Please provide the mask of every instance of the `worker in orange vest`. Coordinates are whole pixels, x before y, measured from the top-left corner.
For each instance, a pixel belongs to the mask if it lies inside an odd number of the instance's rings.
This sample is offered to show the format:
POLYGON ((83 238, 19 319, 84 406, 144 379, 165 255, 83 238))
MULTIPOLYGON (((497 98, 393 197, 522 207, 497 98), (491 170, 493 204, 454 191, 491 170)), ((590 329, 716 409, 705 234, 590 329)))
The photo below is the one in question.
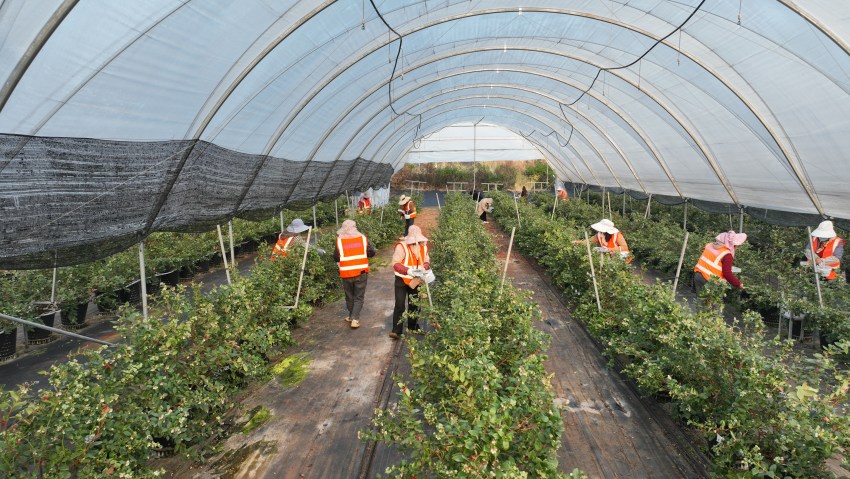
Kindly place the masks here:
POLYGON ((369 215, 372 211, 372 206, 370 194, 366 191, 361 197, 358 203, 358 214, 364 214, 369 215))
POLYGON ((310 227, 304 224, 303 220, 299 218, 295 218, 287 227, 284 232, 280 233, 271 255, 271 259, 274 260, 279 257, 286 257, 289 250, 296 244, 303 243, 303 239, 301 238, 300 234, 309 229, 310 227))
POLYGON ((404 235, 398 239, 405 239, 409 233, 409 229, 413 224, 417 213, 415 204, 410 197, 402 194, 398 203, 400 207, 398 211, 402 216, 405 221, 405 226, 404 235))
POLYGON ((723 278, 735 288, 744 289, 742 284, 732 271, 735 249, 746 241, 747 234, 728 231, 718 235, 713 243, 708 243, 694 268, 694 288, 698 296, 703 286, 713 277, 723 278))
MULTIPOLYGON (((622 233, 617 229, 612 221, 608 219, 604 219, 590 226, 598 233, 589 239, 591 244, 596 244, 601 252, 606 252, 610 255, 619 257, 623 259, 628 263, 632 262, 632 258, 629 247, 622 233)), ((574 245, 584 244, 586 240, 578 240, 573 242, 574 245)))
POLYGON ((368 258, 373 257, 377 251, 364 235, 357 230, 355 220, 345 220, 337 232, 338 236, 334 252, 334 260, 338 263, 340 275, 342 281, 348 315, 345 319, 353 330, 360 327, 359 319, 364 300, 369 270, 368 258))
POLYGON ((422 233, 420 228, 414 225, 409 228, 408 234, 403 240, 396 244, 393 254, 392 264, 395 276, 395 305, 392 320, 392 330, 388 335, 394 339, 400 339, 403 332, 402 317, 406 309, 413 313, 408 316, 407 326, 409 331, 419 331, 418 319, 415 314, 418 310, 415 304, 411 303, 410 296, 416 293, 430 272, 430 258, 427 244, 428 240, 422 233))
POLYGON ((812 258, 812 250, 814 247, 816 268, 824 279, 831 281, 837 278, 845 241, 836 235, 832 221, 823 221, 818 226, 811 234, 812 238, 810 244, 806 247, 804 252, 808 260, 803 264, 811 266, 809 262, 812 258))
POLYGON ((569 198, 565 189, 560 187, 556 190, 557 197, 558 197, 561 201, 568 202, 569 198))

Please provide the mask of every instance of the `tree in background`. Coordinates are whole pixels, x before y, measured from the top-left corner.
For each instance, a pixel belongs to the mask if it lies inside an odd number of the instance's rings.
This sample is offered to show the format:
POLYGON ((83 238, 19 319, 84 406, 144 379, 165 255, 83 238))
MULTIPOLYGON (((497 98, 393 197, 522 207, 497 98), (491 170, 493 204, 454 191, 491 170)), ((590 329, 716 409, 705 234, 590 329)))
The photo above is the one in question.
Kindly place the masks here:
POLYGON ((550 180, 554 178, 551 170, 546 162, 542 160, 538 160, 525 168, 524 175, 528 178, 538 182, 545 182, 549 183, 550 180))

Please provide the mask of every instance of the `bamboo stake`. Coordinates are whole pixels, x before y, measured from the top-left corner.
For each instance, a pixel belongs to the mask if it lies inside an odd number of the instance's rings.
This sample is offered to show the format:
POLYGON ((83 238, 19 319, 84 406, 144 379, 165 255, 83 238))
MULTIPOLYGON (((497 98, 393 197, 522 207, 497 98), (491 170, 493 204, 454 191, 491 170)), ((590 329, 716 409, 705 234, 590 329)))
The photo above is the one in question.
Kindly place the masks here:
POLYGON ((673 295, 673 299, 675 299, 676 292, 684 257, 689 237, 689 232, 686 231, 683 243, 677 268, 672 291, 673 295))
POLYGON ((624 188, 623 193, 623 200, 622 211, 622 215, 625 219, 626 203, 626 191, 624 188))
POLYGON ((143 240, 139 244, 140 277, 141 298, 142 302, 143 312, 143 318, 147 319, 148 317, 147 293, 146 282, 145 268, 144 245, 143 240))
POLYGON ((437 191, 435 191, 435 195, 438 205, 438 209, 442 210, 441 209, 441 206, 439 196, 439 192, 437 191))
POLYGON ((687 230, 688 209, 688 203, 687 199, 685 199, 684 206, 684 213, 683 230, 687 230))
POLYGON ((558 197, 556 193, 553 205, 553 207, 550 220, 554 220, 554 217, 557 204, 558 200, 558 197))
POLYGON ((514 196, 515 206, 518 223, 518 226, 521 227, 521 221, 518 206, 518 200, 516 196, 514 196))
POLYGON ((313 227, 309 227, 308 230, 308 234, 306 240, 304 253, 300 272, 299 277, 299 281, 294 306, 290 307, 288 306, 284 309, 297 309, 299 302, 300 296, 300 292, 302 288, 302 283, 308 254, 310 245, 310 240, 313 227))
POLYGON ((313 205, 312 210, 313 219, 313 223, 312 227, 317 229, 317 242, 318 240, 318 228, 316 212, 316 207, 317 206, 313 205))
POLYGON ((338 201, 335 197, 335 215, 336 227, 339 228, 338 206, 338 201))
POLYGON ((235 271, 236 268, 235 263, 235 250, 233 232, 232 221, 229 221, 228 224, 229 235, 230 249, 231 258, 230 267, 235 271))
MULTIPOLYGON (((815 251, 813 239, 811 235, 811 228, 807 226, 808 236, 808 240, 811 251, 811 258, 810 262, 812 266, 813 271, 815 275, 816 284, 820 308, 823 308, 823 302, 821 289, 820 285, 819 276, 816 265, 816 259, 817 257, 815 251)), ((802 337, 802 327, 801 329, 801 339, 802 337)))
POLYGON ((648 198, 648 201, 646 210, 645 215, 645 219, 648 219, 651 211, 651 204, 652 194, 650 194, 648 198))
POLYGON ((507 253, 500 288, 498 298, 500 298, 502 293, 506 278, 507 271, 510 260, 516 227, 513 226, 510 239, 509 246, 507 253))
POLYGON ((222 257, 224 263, 227 280, 228 284, 232 284, 231 281, 230 273, 228 265, 227 256, 225 250, 224 242, 221 227, 220 225, 217 225, 218 236, 222 257))
POLYGON ((57 278, 57 268, 55 267, 53 269, 52 282, 52 286, 50 302, 52 304, 56 303, 55 302, 55 297, 57 278))
POLYGON ((281 233, 283 233, 285 228, 284 223, 284 217, 283 208, 280 212, 280 229, 281 233))
POLYGON ((613 218, 613 214, 612 210, 610 193, 609 191, 607 194, 608 204, 608 206, 609 218, 613 218))
POLYGON ((739 221, 739 231, 737 232, 742 233, 743 231, 743 222, 744 218, 743 207, 740 207, 739 210, 740 214, 739 221))
POLYGON ((586 230, 584 233, 586 246, 590 265, 593 284, 594 288, 595 296, 599 312, 601 312, 601 305, 595 273, 594 265, 588 237, 586 230))

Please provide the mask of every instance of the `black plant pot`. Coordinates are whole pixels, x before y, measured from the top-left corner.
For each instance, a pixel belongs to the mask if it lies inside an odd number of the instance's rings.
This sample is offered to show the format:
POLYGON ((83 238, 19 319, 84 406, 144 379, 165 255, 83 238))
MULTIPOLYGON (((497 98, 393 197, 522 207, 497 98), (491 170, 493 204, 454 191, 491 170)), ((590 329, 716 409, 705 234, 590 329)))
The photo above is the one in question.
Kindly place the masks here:
POLYGON ((6 332, 0 332, 0 361, 2 361, 13 358, 16 354, 17 334, 17 329, 13 329, 12 331, 6 332))
MULTIPOLYGON (((56 338, 51 331, 39 328, 28 328, 26 330, 27 343, 31 345, 50 342, 56 338)), ((39 316, 41 323, 52 328, 54 325, 56 311, 52 311, 50 312, 44 313, 39 316)))
POLYGON ((162 284, 165 284, 172 287, 176 287, 178 285, 181 274, 181 270, 173 270, 168 272, 157 274, 156 276, 162 284))
POLYGON ((82 327, 85 323, 89 305, 89 301, 79 303, 74 306, 68 306, 61 309, 61 320, 63 325, 67 328, 77 328, 82 327))
POLYGON ((106 313, 113 312, 116 310, 118 302, 118 293, 122 290, 116 290, 112 292, 102 293, 95 296, 95 304, 97 305, 99 313, 106 313))
POLYGON ((141 302, 141 297, 142 291, 141 284, 141 280, 137 280, 127 285, 121 290, 125 292, 125 300, 120 302, 128 302, 135 305, 141 302))
POLYGON ((240 251, 244 253, 248 253, 256 251, 256 250, 258 246, 258 241, 253 239, 251 239, 246 242, 241 244, 240 247, 240 251))
POLYGON ((208 258, 200 260, 196 263, 195 272, 198 273, 205 273, 209 272, 211 265, 211 260, 208 258))

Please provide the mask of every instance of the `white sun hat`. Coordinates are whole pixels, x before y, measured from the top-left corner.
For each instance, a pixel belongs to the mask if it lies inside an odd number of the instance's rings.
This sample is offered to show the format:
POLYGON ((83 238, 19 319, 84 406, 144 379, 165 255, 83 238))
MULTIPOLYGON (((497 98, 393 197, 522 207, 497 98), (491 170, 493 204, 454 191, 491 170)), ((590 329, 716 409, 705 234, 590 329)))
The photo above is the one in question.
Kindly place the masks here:
POLYGON ((296 218, 287 226, 286 231, 290 233, 300 233, 308 230, 309 226, 305 225, 305 224, 301 218, 296 218))
POLYGON ((811 234, 812 237, 825 238, 833 238, 837 235, 834 229, 833 222, 828 220, 820 223, 818 226, 811 234))
POLYGON ((604 219, 590 226, 595 230, 605 233, 612 234, 619 232, 619 231, 614 225, 612 221, 608 219, 604 219))
POLYGON ((403 206, 405 204, 410 201, 411 201, 411 198, 403 194, 402 194, 399 200, 399 202, 398 204, 403 206))

